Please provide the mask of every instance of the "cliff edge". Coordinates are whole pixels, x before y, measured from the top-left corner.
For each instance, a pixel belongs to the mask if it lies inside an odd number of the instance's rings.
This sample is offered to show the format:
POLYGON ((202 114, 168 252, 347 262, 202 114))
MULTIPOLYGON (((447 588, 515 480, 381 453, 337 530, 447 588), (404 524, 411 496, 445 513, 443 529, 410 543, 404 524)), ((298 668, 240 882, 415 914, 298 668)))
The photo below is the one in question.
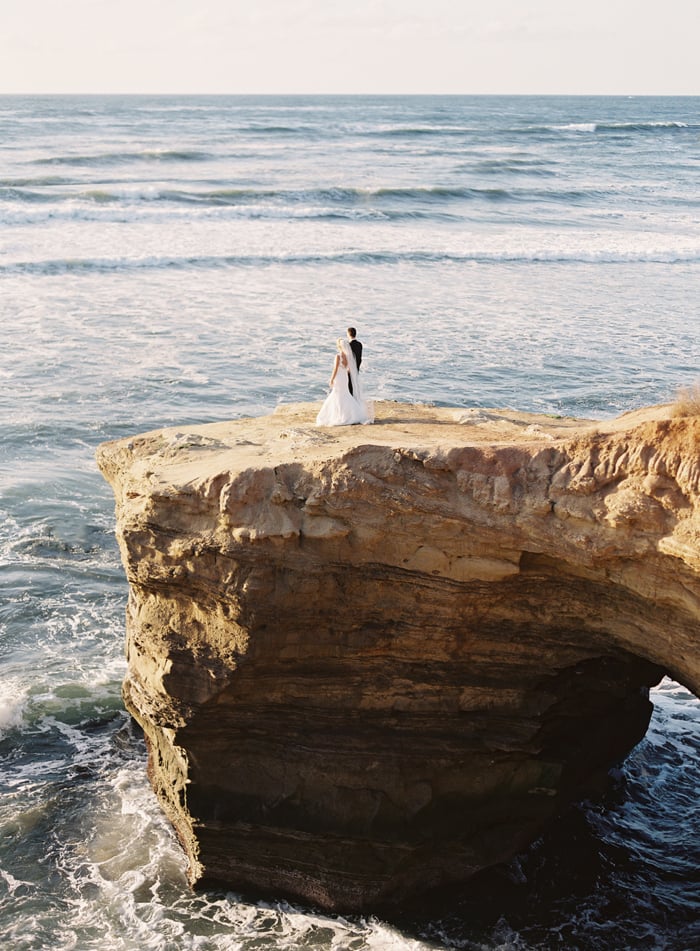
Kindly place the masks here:
POLYGON ((333 910, 360 910, 404 900, 418 891, 465 878, 523 848, 565 802, 588 793, 644 735, 651 710, 647 689, 667 673, 700 695, 700 417, 673 418, 668 407, 653 407, 602 423, 499 411, 461 410, 378 403, 376 425, 321 429, 314 427, 315 405, 284 406, 268 417, 154 432, 100 446, 97 459, 116 496, 117 530, 128 581, 126 705, 146 731, 150 780, 189 857, 191 880, 296 896, 333 910))

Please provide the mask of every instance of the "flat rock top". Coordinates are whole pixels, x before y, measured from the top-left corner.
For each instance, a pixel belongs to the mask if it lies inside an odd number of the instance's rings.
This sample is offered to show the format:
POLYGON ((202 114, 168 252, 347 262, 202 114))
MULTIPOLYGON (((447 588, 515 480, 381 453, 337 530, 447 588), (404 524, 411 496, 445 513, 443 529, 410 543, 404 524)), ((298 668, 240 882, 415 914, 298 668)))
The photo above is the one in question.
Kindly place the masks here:
POLYGON ((319 403, 280 404, 270 415, 201 425, 189 425, 159 430, 103 445, 98 451, 98 460, 103 471, 129 470, 131 478, 143 478, 183 485, 223 471, 238 471, 284 464, 296 461, 310 463, 340 456, 352 449, 363 446, 382 446, 409 449, 446 449, 486 443, 496 445, 535 443, 549 444, 585 435, 621 432, 648 422, 669 418, 669 406, 655 406, 627 413, 614 419, 602 421, 517 412, 509 409, 458 408, 376 401, 374 424, 334 427, 318 427, 314 425, 319 403))

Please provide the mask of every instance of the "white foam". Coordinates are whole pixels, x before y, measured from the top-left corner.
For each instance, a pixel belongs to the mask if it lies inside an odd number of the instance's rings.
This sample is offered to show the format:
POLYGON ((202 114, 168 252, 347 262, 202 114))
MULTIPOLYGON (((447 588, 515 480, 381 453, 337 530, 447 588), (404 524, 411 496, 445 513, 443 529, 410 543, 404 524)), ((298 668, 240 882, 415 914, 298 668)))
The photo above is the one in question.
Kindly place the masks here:
POLYGON ((558 130, 582 132, 588 133, 595 132, 597 128, 597 124, 594 122, 587 122, 583 123, 573 123, 552 127, 558 130))
POLYGON ((193 894, 187 884, 184 856, 146 781, 142 762, 136 762, 102 773, 71 841, 60 841, 51 859, 56 862, 66 886, 72 914, 56 926, 58 946, 103 949, 138 948, 144 951, 222 951, 257 946, 286 951, 312 946, 334 951, 355 947, 359 951, 418 951, 434 945, 402 935, 397 929, 377 919, 349 918, 313 912, 284 902, 250 902, 231 892, 211 891, 193 894), (99 933, 99 942, 93 945, 93 936, 99 933))
POLYGON ((22 723, 27 702, 28 694, 27 688, 18 681, 11 679, 0 683, 0 736, 17 727, 22 723))
POLYGON ((14 897, 19 890, 29 889, 33 888, 32 883, 15 878, 12 874, 3 869, 0 869, 0 877, 5 883, 8 889, 9 894, 14 897))

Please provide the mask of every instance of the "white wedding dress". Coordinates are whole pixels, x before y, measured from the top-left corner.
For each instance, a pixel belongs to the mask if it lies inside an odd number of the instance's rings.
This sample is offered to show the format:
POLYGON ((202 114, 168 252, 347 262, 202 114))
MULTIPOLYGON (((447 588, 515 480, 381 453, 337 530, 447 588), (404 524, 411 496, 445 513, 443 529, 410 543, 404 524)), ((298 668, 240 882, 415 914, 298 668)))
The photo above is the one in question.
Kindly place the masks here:
POLYGON ((343 341, 342 353, 344 354, 348 369, 341 364, 338 368, 330 393, 324 402, 316 419, 316 426, 337 426, 372 423, 374 419, 372 404, 366 401, 363 397, 354 356, 349 345, 343 341), (353 388, 353 394, 349 393, 348 374, 352 380, 353 388))

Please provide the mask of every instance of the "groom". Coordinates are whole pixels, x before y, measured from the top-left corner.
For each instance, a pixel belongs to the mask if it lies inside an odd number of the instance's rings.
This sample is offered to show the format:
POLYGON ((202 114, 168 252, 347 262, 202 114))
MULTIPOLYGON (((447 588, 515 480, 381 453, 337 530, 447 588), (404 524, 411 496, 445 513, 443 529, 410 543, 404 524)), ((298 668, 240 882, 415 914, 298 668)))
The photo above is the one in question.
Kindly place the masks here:
MULTIPOLYGON (((359 372, 362 359, 363 344, 356 338, 356 330, 353 326, 346 329, 349 343, 355 358, 358 372, 359 372)), ((353 395, 353 390, 351 376, 348 372, 348 382, 350 394, 353 395)))

